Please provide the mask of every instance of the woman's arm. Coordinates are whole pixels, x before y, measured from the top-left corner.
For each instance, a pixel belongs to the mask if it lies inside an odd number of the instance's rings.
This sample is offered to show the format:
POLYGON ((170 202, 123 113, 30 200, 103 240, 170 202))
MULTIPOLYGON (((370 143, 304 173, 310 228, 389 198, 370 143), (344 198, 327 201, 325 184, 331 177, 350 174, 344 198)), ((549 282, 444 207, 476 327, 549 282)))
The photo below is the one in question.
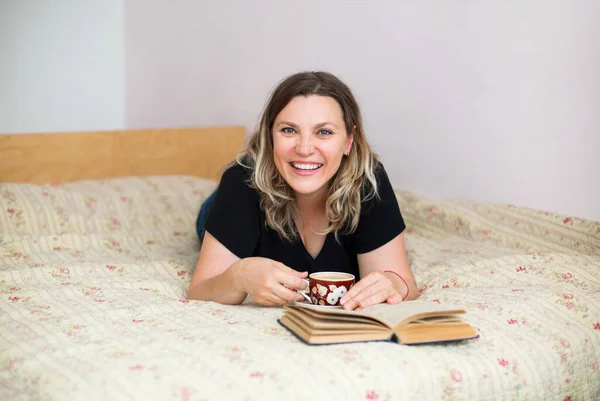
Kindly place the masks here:
POLYGON ((224 304, 241 304, 249 293, 256 302, 265 305, 280 305, 290 301, 299 301, 304 298, 294 290, 306 288, 306 284, 303 278, 307 276, 307 272, 298 272, 278 262, 265 258, 253 257, 240 259, 217 240, 207 231, 204 237, 199 258, 188 291, 188 298, 198 300, 213 301, 224 304))
POLYGON ((403 232, 386 244, 372 251, 358 255, 359 268, 361 280, 340 300, 346 309, 353 309, 359 306, 364 308, 381 302, 396 303, 406 300, 416 299, 419 295, 418 289, 407 259, 403 232))
POLYGON ((200 300, 213 301, 225 304, 241 304, 245 299, 247 294, 234 284, 240 280, 236 278, 242 260, 231 252, 210 234, 206 232, 203 240, 200 254, 190 285, 187 296, 189 299, 200 300))

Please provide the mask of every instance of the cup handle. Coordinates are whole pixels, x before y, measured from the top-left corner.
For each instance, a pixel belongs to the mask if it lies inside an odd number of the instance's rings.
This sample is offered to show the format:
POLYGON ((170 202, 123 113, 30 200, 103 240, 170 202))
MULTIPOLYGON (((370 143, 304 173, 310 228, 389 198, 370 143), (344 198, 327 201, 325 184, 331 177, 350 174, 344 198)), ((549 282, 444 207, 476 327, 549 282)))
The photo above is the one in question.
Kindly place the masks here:
POLYGON ((297 290, 297 292, 301 294, 307 301, 308 302, 312 304, 312 301, 309 295, 308 294, 310 293, 309 288, 309 281, 308 279, 304 279, 307 285, 307 288, 304 290, 297 290))

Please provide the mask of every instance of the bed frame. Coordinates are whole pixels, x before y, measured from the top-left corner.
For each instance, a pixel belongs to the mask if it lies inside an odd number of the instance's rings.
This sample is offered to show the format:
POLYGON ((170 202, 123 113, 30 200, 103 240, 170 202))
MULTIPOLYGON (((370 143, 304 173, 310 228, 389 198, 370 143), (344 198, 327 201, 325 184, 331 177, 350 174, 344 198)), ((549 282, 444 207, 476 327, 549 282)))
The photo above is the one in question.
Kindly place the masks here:
POLYGON ((224 166, 233 159, 243 149, 245 141, 244 127, 239 126, 209 127, 83 132, 0 135, 0 182, 14 182, 40 184, 65 182, 88 179, 102 179, 130 176, 167 175, 187 175, 218 180, 224 166))

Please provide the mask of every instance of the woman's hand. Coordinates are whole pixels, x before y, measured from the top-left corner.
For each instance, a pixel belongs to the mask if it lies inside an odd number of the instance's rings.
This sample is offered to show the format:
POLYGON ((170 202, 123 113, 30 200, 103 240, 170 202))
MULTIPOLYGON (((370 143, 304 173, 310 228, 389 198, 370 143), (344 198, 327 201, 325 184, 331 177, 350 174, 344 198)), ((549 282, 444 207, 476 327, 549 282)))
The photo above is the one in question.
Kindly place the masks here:
POLYGON ((401 302, 408 292, 408 287, 396 274, 389 272, 373 271, 363 278, 352 287, 340 301, 345 310, 351 310, 357 307, 365 308, 369 306, 385 302, 391 304, 395 304, 401 302))
POLYGON ((296 290, 303 290, 308 286, 304 280, 308 276, 308 272, 298 272, 279 262, 267 258, 257 257, 252 257, 239 260, 234 279, 234 285, 238 291, 242 291, 250 295, 257 303, 268 306, 281 305, 291 301, 301 301, 305 299, 296 290))

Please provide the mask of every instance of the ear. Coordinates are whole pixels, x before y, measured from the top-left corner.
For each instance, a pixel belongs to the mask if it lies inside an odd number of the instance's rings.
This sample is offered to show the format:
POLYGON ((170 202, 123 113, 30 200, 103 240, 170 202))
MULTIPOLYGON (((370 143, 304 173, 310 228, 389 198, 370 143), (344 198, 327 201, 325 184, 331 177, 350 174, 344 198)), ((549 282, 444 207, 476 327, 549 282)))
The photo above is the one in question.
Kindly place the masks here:
POLYGON ((344 152, 345 155, 349 155, 351 149, 353 144, 353 134, 349 134, 351 135, 348 135, 346 146, 344 152))

